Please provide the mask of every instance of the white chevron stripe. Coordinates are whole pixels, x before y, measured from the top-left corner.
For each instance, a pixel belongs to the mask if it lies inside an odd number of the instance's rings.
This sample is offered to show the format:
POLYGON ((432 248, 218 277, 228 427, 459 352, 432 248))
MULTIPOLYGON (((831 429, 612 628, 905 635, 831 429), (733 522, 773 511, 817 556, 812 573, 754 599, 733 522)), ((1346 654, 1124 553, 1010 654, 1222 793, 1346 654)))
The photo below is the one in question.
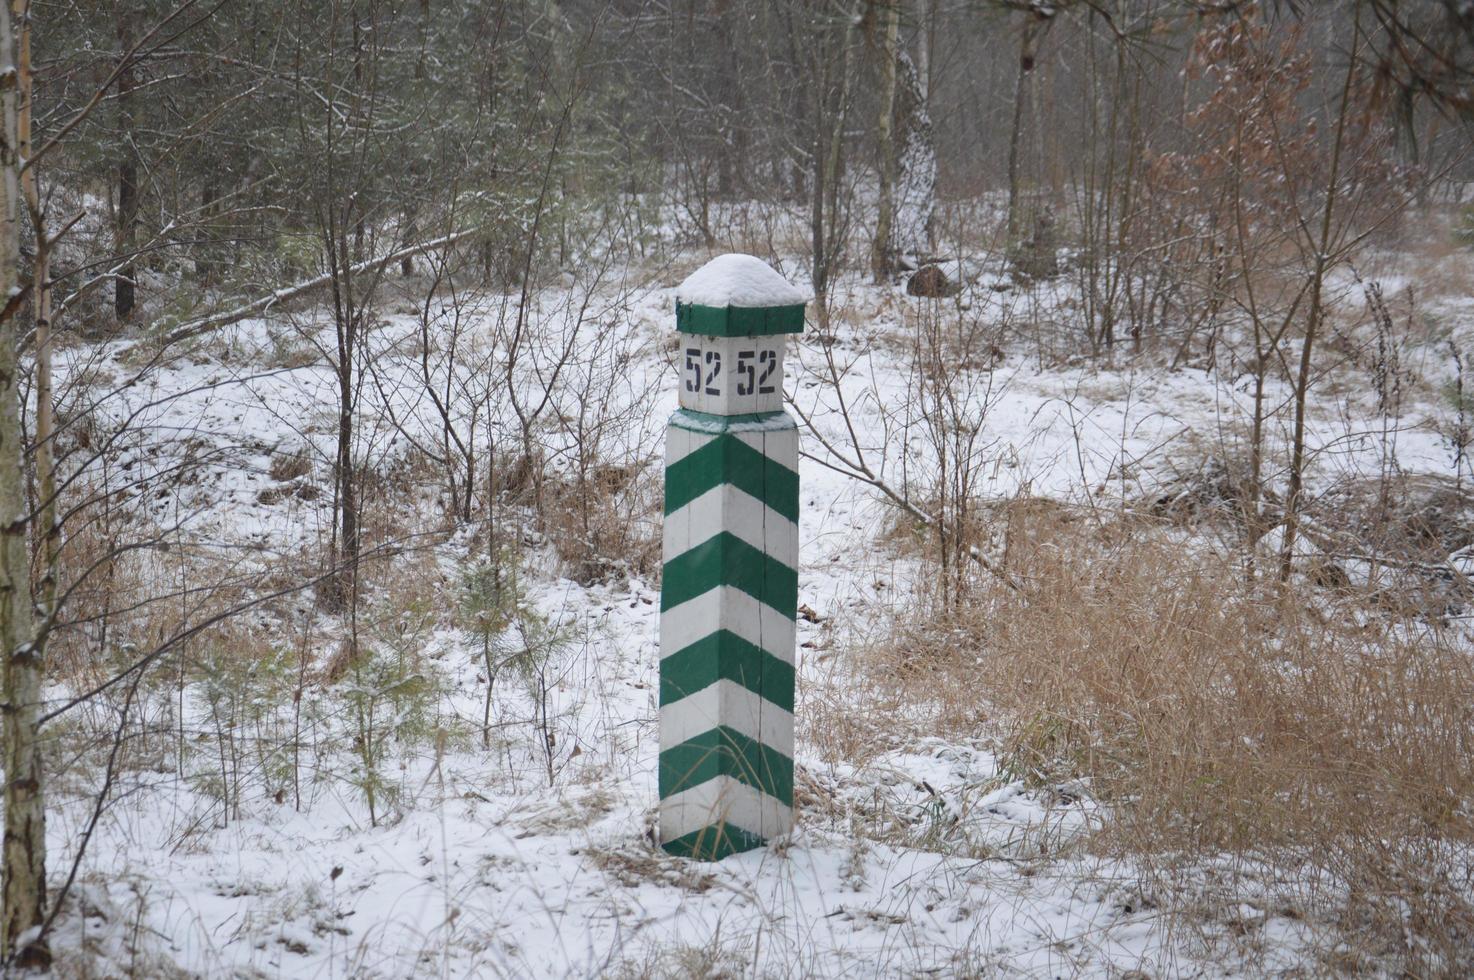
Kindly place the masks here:
POLYGON ((660 648, 663 655, 670 655, 722 628, 771 653, 789 665, 795 662, 796 623, 780 613, 733 586, 720 586, 662 613, 660 625, 660 648))
POLYGON ((674 425, 668 425, 665 464, 667 468, 703 446, 716 437, 711 434, 697 432, 674 425))
POLYGON ((727 776, 719 776, 698 786, 667 797, 660 802, 659 812, 661 840, 667 842, 722 821, 769 839, 790 832, 793 821, 792 810, 780 801, 727 776))
POLYGON ((663 554, 667 562, 723 531, 730 532, 741 540, 792 568, 798 568, 798 526, 749 494, 729 483, 713 488, 665 518, 663 554))
MULTIPOLYGON (((750 430, 736 428, 730 434, 739 439, 755 450, 796 471, 798 467, 799 434, 796 428, 769 428, 750 430)), ((693 430, 673 424, 667 427, 666 466, 668 467, 701 447, 716 437, 716 433, 693 430)))
POLYGON ((720 725, 729 727, 760 742, 790 758, 793 754, 793 715, 733 681, 723 679, 677 702, 660 707, 660 746, 673 747, 720 725))
POLYGON ((749 446, 773 460, 795 471, 798 471, 799 447, 798 430, 795 428, 754 431, 739 431, 732 433, 749 446))

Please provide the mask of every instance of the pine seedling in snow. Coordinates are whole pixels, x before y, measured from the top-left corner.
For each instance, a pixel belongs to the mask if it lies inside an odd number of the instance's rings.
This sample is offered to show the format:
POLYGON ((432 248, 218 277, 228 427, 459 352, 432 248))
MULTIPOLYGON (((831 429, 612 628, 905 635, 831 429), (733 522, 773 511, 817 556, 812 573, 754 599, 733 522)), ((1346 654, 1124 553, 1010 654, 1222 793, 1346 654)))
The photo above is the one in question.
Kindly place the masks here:
MULTIPOLYGON (((486 686, 483 704, 482 748, 490 747, 491 711, 496 678, 508 668, 524 681, 536 682, 553 653, 563 645, 565 639, 557 629, 549 625, 527 602, 519 584, 519 568, 515 558, 504 551, 494 560, 478 562, 467 569, 461 577, 459 598, 463 629, 473 646, 485 672, 486 686)), ((547 698, 542 685, 532 683, 532 694, 542 706, 547 698)))
POLYGON ((394 742, 404 747, 420 741, 435 731, 434 710, 443 691, 433 675, 399 651, 375 644, 366 646, 362 655, 355 660, 350 681, 340 688, 353 726, 353 750, 356 760, 348 780, 363 793, 369 811, 371 826, 378 827, 381 816, 399 802, 399 785, 386 776, 384 764, 394 742))

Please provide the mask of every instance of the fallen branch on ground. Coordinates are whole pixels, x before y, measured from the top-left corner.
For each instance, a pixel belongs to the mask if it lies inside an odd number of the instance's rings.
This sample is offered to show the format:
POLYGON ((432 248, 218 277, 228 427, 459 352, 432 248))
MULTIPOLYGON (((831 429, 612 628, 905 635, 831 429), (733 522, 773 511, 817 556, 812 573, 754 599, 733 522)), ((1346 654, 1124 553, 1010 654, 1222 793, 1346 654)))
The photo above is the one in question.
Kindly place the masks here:
MULTIPOLYGON (((332 272, 284 287, 253 301, 224 312, 216 313, 187 323, 170 332, 165 338, 165 343, 173 344, 267 312, 276 305, 330 284, 333 278, 332 272)), ((356 275, 380 269, 389 264, 435 249, 453 245, 479 232, 481 227, 463 230, 431 240, 414 244, 350 266, 350 274, 356 275)))

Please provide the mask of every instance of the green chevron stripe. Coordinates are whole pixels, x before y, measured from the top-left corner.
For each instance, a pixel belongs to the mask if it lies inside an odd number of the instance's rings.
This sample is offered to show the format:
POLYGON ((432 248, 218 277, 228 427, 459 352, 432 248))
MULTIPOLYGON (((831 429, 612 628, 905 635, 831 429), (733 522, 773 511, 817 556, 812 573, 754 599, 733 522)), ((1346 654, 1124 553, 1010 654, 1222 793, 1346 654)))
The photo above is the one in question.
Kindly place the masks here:
POLYGON ((790 619, 796 618, 797 594, 797 572, 729 532, 724 531, 664 563, 662 576, 661 610, 666 611, 720 586, 731 586, 739 589, 790 619))
POLYGON ((664 513, 668 516, 715 487, 730 484, 749 494, 789 520, 797 522, 799 509, 799 478, 796 472, 759 452, 734 435, 723 433, 666 469, 664 513))
POLYGON ((751 336, 768 336, 787 333, 802 333, 804 326, 804 304, 798 304, 770 307, 717 307, 677 302, 676 308, 677 330, 684 333, 726 337, 751 336))
POLYGON ((767 842, 758 835, 729 823, 717 823, 691 832, 676 839, 662 844, 663 850, 673 855, 706 861, 716 861, 731 855, 763 846, 767 842))
POLYGON ((793 712, 795 676, 794 667, 728 630, 719 630, 660 661, 660 705, 673 704, 721 680, 733 681, 786 711, 793 712))
POLYGON ((718 776, 726 775, 777 799, 785 805, 792 806, 793 776, 793 761, 782 753, 726 726, 719 726, 659 753, 659 796, 663 799, 675 793, 690 789, 718 776))

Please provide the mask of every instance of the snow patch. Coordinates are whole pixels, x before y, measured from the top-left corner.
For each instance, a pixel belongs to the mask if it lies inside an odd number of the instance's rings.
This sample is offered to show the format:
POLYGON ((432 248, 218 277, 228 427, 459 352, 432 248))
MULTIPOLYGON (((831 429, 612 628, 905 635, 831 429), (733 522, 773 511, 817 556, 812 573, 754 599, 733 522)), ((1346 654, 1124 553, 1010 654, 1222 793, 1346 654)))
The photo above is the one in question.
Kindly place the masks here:
POLYGON ((716 257, 691 274, 676 289, 677 302, 704 306, 752 308, 800 305, 807 303, 810 297, 761 260, 753 256, 739 253, 729 253, 716 257))
POLYGON ((685 430, 706 434, 747 433, 791 430, 796 426, 787 412, 765 413, 762 417, 745 419, 711 415, 704 413, 695 413, 688 410, 681 410, 671 417, 671 423, 685 430))

